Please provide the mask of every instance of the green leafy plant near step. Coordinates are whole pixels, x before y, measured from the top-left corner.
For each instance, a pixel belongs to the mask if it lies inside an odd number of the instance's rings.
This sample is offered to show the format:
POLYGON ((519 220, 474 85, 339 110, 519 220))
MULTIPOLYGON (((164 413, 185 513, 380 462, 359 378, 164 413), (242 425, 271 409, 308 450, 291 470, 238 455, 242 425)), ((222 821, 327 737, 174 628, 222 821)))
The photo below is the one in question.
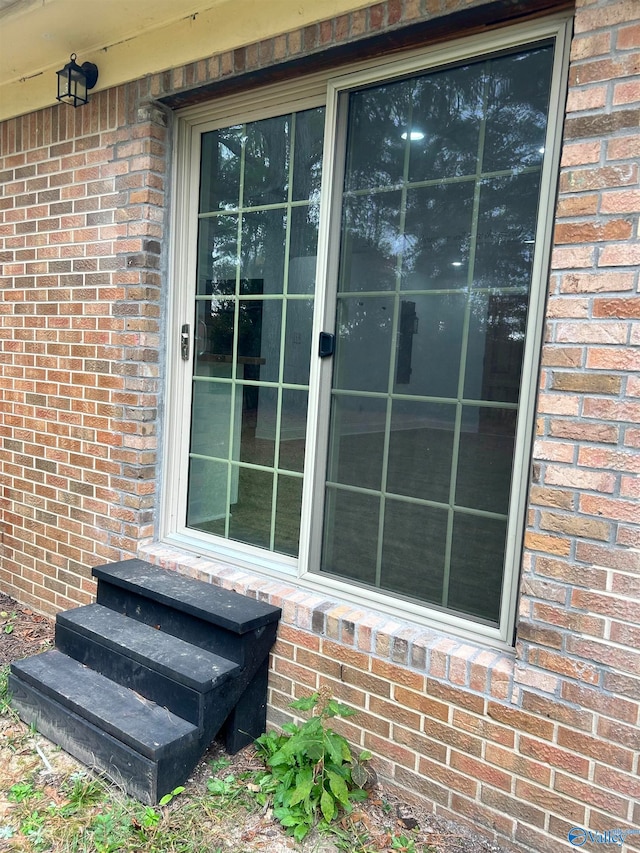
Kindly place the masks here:
POLYGON ((268 769, 267 773, 257 779, 263 800, 272 799, 273 814, 296 840, 301 841, 316 824, 321 829, 329 824, 342 812, 350 813, 354 803, 368 798, 363 786, 369 778, 364 763, 372 757, 370 753, 362 752, 357 759, 353 757, 346 739, 329 727, 328 720, 335 717, 347 717, 357 712, 322 693, 314 694, 291 703, 290 708, 299 711, 315 711, 314 715, 302 724, 286 723, 281 734, 272 730, 256 740, 258 752, 268 769))
POLYGON ((11 634, 14 630, 15 624, 17 617, 17 612, 12 612, 11 614, 6 611, 0 611, 0 629, 3 633, 7 634, 11 634))

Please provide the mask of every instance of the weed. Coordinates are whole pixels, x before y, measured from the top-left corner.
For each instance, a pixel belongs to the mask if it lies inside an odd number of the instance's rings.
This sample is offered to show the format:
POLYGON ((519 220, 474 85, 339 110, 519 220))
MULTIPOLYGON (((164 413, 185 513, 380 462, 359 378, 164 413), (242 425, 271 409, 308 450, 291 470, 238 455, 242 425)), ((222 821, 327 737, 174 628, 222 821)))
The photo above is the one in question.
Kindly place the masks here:
POLYGON ((0 629, 3 633, 7 634, 11 634, 14 630, 15 624, 17 617, 17 613, 13 611, 10 615, 7 611, 0 611, 0 629))
POLYGON ((19 782, 10 787, 7 793, 7 797, 10 802, 20 803, 35 797, 39 798, 43 795, 35 789, 31 782, 19 782))
POLYGON ((166 794, 160 799, 159 804, 162 807, 168 805, 174 798, 180 794, 185 790, 184 786, 178 786, 170 792, 166 794))
POLYGON ((0 715, 6 715, 15 713, 11 710, 10 702, 11 697, 8 688, 9 666, 2 666, 0 669, 0 715))
POLYGON ((225 756, 220 756, 215 759, 209 762, 209 767, 212 773, 217 773, 225 769, 230 766, 232 762, 225 756))
POLYGON ((103 800, 106 793, 104 786, 97 780, 90 778, 83 772, 78 772, 71 775, 67 783, 64 787, 66 793, 69 799, 69 806, 78 809, 90 806, 103 800))
POLYGON ((291 703, 290 707, 299 711, 317 710, 316 714, 301 725, 290 723, 283 725, 284 733, 271 732, 261 736, 256 742, 259 754, 270 771, 259 779, 261 790, 272 798, 274 815, 296 840, 301 841, 317 823, 321 828, 331 823, 342 810, 349 813, 354 802, 366 799, 367 793, 358 786, 357 768, 372 756, 364 751, 357 761, 353 758, 346 739, 328 727, 327 720, 336 716, 345 717, 356 713, 352 709, 340 704, 325 694, 315 693, 311 696, 291 703))

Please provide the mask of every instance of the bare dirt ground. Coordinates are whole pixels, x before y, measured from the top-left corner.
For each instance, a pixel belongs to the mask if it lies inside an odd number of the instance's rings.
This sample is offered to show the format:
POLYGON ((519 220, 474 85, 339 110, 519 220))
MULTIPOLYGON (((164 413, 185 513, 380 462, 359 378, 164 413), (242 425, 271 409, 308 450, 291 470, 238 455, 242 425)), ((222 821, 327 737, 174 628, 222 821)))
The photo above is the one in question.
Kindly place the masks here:
MULTIPOLYGON (((368 849, 387 851, 402 849, 394 845, 394 836, 410 836, 413 845, 406 849, 420 853, 430 851, 437 853, 508 853, 507 849, 463 827, 438 818, 424 805, 406 802, 377 782, 368 800, 359 805, 359 819, 368 839, 368 849)), ((52 794, 55 798, 55 785, 82 768, 77 762, 37 733, 32 733, 30 748, 21 754, 10 746, 13 742, 24 742, 26 727, 10 715, 0 715, 0 823, 10 807, 3 792, 28 773, 32 774, 38 770, 49 777, 52 794)), ((224 849, 228 851, 268 851, 272 853, 339 853, 339 849, 331 838, 315 834, 299 844, 285 835, 279 824, 267 812, 248 814, 244 826, 235 820, 214 840, 220 850, 220 837, 224 838, 224 849)), ((44 650, 53 643, 54 629, 52 621, 21 606, 11 598, 0 593, 0 666, 44 650)), ((211 775, 210 764, 225 753, 216 742, 196 769, 182 797, 188 796, 191 785, 195 794, 206 790, 206 780, 211 775)), ((224 772, 238 775, 263 767, 250 746, 236 755, 228 757, 231 763, 224 772)))

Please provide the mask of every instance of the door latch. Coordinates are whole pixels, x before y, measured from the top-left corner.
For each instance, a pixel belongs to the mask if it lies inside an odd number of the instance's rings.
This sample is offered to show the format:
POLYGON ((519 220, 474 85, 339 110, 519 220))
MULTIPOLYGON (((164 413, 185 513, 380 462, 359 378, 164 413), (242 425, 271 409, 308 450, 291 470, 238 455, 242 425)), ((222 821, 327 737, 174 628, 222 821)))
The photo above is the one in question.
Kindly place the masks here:
POLYGON ((186 361, 189 359, 190 345, 190 328, 189 323, 182 325, 180 339, 181 356, 182 360, 186 361))
POLYGON ((320 332, 319 341, 319 351, 318 353, 320 358, 325 358, 334 354, 335 348, 335 337, 333 334, 325 332, 320 332))

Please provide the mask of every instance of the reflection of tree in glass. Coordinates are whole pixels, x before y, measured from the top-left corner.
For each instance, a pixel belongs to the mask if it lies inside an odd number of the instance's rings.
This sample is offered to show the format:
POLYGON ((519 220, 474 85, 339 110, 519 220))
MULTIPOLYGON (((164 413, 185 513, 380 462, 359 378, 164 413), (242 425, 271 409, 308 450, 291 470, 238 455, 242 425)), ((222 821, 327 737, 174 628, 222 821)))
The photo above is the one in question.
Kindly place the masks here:
POLYGON ((318 202, 322 172, 322 160, 324 132, 325 111, 323 107, 297 113, 295 117, 295 144, 293 188, 293 200, 309 199, 318 202))
POLYGON ((533 247, 540 181, 539 171, 484 181, 481 188, 474 276, 474 284, 485 287, 502 286, 530 286, 533 252, 533 247))
POLYGON ((406 143, 402 138, 402 133, 406 132, 409 122, 411 89, 413 85, 409 80, 352 93, 349 100, 348 153, 345 178, 345 189, 354 190, 370 187, 388 187, 399 183, 403 176, 404 155, 406 143))
POLYGON ((552 45, 490 60, 489 66, 485 147, 483 171, 490 171, 540 165, 544 151, 550 86, 552 45))

